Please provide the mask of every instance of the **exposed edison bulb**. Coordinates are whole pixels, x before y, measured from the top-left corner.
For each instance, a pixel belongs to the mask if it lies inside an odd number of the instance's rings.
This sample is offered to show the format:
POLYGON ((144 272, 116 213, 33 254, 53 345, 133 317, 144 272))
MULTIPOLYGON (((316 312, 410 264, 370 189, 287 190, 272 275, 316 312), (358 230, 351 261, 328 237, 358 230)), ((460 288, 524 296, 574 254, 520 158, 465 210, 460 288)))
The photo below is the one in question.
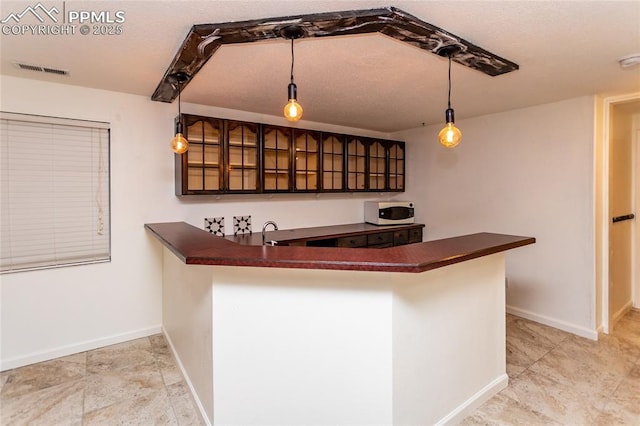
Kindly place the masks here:
POLYGON ((284 110, 284 115, 287 120, 293 122, 297 121, 301 118, 303 113, 303 109, 296 99, 289 99, 289 102, 285 105, 284 110))
POLYGON ((457 128, 453 122, 448 122, 444 128, 439 132, 438 137, 441 144, 448 148, 452 148, 459 144, 462 138, 462 132, 457 128))
POLYGON ((182 154, 188 151, 189 145, 188 140, 181 134, 183 133, 177 133, 171 141, 171 146, 173 151, 177 154, 182 154))

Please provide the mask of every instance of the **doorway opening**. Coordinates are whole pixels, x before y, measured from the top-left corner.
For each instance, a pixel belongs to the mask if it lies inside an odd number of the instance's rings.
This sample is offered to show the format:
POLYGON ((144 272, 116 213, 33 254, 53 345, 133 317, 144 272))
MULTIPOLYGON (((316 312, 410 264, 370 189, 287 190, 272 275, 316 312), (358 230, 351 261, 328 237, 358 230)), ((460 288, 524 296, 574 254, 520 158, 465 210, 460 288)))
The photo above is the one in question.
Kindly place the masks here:
POLYGON ((596 308, 596 325, 598 330, 607 333, 611 332, 615 322, 633 307, 640 308, 640 228, 638 221, 640 201, 640 92, 628 95, 606 98, 597 103, 595 166, 596 174, 596 308))

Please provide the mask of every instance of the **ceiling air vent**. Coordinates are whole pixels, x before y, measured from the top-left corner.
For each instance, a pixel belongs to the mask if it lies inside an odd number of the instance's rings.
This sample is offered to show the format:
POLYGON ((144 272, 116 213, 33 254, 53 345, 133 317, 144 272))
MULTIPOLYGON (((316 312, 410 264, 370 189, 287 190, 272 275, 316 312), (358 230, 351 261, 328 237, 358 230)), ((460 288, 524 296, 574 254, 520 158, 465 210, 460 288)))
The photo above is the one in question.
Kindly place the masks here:
POLYGON ((43 67, 43 71, 47 73, 49 73, 61 75, 67 75, 69 74, 68 71, 64 70, 56 69, 47 67, 43 67))
POLYGON ((23 70, 35 71, 40 72, 53 74, 58 75, 69 75, 69 72, 67 70, 63 70, 50 67, 38 66, 40 65, 27 64, 18 62, 14 62, 15 66, 20 69, 23 70))

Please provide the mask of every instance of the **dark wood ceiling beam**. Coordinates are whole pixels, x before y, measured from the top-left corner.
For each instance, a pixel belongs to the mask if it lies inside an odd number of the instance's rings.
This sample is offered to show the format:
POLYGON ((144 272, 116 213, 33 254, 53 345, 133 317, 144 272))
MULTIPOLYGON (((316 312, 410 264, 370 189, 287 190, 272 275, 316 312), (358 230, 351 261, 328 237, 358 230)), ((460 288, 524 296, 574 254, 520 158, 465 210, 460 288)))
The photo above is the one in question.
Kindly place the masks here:
POLYGON ((498 56, 440 28, 427 23, 399 9, 387 8, 324 13, 213 24, 194 25, 164 75, 152 96, 153 101, 172 102, 178 95, 178 89, 169 76, 177 72, 184 72, 190 77, 181 86, 182 90, 213 55, 221 45, 261 41, 282 37, 279 30, 288 26, 298 26, 304 30, 304 37, 321 37, 372 33, 379 32, 393 38, 436 54, 443 47, 453 45, 460 46, 460 51, 451 60, 494 77, 519 69, 518 65, 498 56))

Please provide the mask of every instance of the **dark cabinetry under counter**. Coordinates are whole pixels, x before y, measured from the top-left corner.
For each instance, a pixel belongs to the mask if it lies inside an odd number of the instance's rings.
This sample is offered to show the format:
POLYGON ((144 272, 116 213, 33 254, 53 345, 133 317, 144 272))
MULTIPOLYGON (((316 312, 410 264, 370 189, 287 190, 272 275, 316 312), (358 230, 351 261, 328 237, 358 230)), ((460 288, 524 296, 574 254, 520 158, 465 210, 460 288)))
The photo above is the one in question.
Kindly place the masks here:
POLYGON ((398 230, 393 232, 393 238, 394 246, 417 243, 422 242, 423 237, 422 228, 410 228, 408 229, 398 230))
MULTIPOLYGON (((365 248, 382 248, 422 242, 424 224, 412 224, 380 226, 364 223, 294 229, 266 232, 266 241, 276 241, 278 245, 283 245, 318 247, 365 248)), ((234 236, 226 236, 225 238, 244 245, 262 245, 262 237, 260 233, 234 236)))
POLYGON ((357 236, 343 237, 337 239, 337 246, 340 247, 352 248, 363 247, 367 246, 367 235, 355 235, 357 236))
MULTIPOLYGON (((369 234, 367 237, 367 246, 370 247, 381 248, 394 246, 395 241, 394 240, 394 232, 382 232, 374 234, 369 234)), ((405 242, 397 245, 405 244, 408 242, 405 242)))

